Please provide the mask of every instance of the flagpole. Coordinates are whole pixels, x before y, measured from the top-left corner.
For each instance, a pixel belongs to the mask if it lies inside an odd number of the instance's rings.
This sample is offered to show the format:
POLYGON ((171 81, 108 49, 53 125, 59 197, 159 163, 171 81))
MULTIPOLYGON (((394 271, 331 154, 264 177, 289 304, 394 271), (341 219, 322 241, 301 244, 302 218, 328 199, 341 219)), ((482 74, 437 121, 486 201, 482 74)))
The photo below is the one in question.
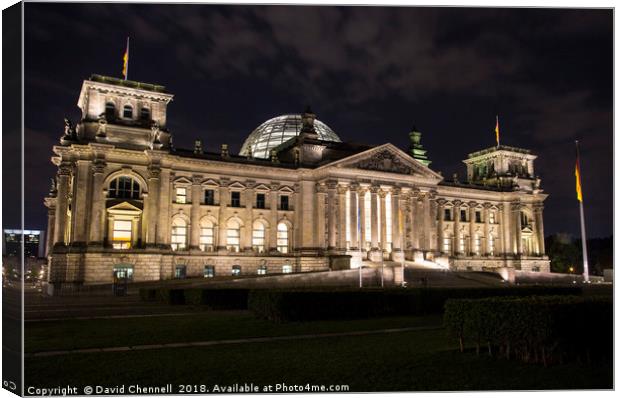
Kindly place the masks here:
MULTIPOLYGON (((588 265, 587 248, 586 237, 585 222, 583 204, 583 196, 581 196, 581 200, 579 200, 580 214, 581 235, 582 241, 583 270, 583 276, 585 282, 589 282, 589 272, 588 265)), ((579 151, 578 140, 575 140, 577 155, 577 159, 579 170, 579 179, 580 191, 582 191, 581 180, 581 172, 579 158, 579 151)))

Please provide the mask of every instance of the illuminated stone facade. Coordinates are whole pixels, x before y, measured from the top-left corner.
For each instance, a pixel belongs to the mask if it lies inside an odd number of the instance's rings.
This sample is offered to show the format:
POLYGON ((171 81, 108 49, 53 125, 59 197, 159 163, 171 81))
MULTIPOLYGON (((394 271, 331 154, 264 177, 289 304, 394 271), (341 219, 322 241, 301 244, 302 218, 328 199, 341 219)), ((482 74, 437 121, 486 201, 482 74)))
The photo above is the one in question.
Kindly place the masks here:
POLYGON ((74 127, 67 119, 64 133, 51 160, 59 168, 45 203, 49 210, 48 240, 50 269, 49 279, 54 285, 110 283, 115 275, 128 275, 135 281, 168 279, 178 277, 295 272, 349 268, 386 259, 399 262, 405 259, 428 265, 438 264, 457 269, 481 270, 507 268, 549 272, 549 262, 544 253, 543 202, 546 197, 534 172, 534 156, 526 150, 502 146, 471 154, 466 161, 467 181, 448 181, 427 166, 426 157, 414 159, 423 150, 417 133, 414 152, 408 153, 389 143, 373 146, 321 140, 314 127, 315 115, 309 110, 301 115, 298 135, 269 150, 269 156, 258 158, 247 152, 242 155, 230 154, 226 144, 219 153, 205 153, 199 140, 192 150, 173 147, 171 133, 167 130, 166 109, 173 97, 160 86, 96 76, 84 81, 78 103, 83 117, 74 127))

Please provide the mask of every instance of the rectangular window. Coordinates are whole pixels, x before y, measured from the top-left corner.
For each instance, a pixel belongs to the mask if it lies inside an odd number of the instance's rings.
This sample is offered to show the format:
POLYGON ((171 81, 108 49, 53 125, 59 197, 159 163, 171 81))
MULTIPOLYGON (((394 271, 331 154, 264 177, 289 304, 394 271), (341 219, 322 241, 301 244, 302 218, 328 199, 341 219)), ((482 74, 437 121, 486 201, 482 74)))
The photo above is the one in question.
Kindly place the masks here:
POLYGON ((215 275, 215 267, 211 265, 208 265, 204 267, 204 269, 203 274, 205 278, 213 278, 215 275))
POLYGON ((493 236, 489 236, 488 241, 488 251, 490 255, 494 255, 495 241, 494 237, 493 236))
POLYGON ((450 253, 451 251, 452 242, 452 238, 448 236, 449 237, 444 237, 443 242, 443 252, 446 253, 450 253))
POLYGON ((460 221, 462 222, 466 222, 467 220, 467 211, 461 209, 460 212, 460 221))
POLYGON ((444 220, 447 221, 451 221, 451 210, 449 209, 444 209, 444 220))
POLYGON ((292 265, 288 264, 284 264, 282 268, 282 272, 285 273, 291 273, 293 272, 293 268, 292 265))
POLYGON ((256 208, 259 209, 264 209, 265 207, 265 194, 259 193, 256 196, 256 208))
POLYGON ((199 246, 202 251, 213 251, 214 245, 214 229, 211 227, 204 227, 200 229, 200 242, 199 246))
POLYGON ((180 279, 185 279, 186 275, 186 266, 182 265, 184 266, 176 266, 175 271, 175 278, 180 279))
POLYGON ((260 228, 258 229, 254 229, 253 232, 252 241, 252 245, 253 249, 259 253, 261 253, 265 251, 265 230, 264 228, 260 228))
POLYGON ((237 276, 241 274, 241 266, 237 265, 234 265, 232 268, 232 272, 231 272, 233 276, 237 276))
POLYGON ((241 206, 240 199, 240 192, 238 191, 235 191, 231 192, 231 207, 239 207, 241 206))
POLYGON ((289 210, 289 197, 285 195, 281 195, 283 196, 280 196, 280 210, 289 210))
POLYGON ((228 228, 227 231, 227 249, 230 251, 235 252, 239 252, 240 248, 240 229, 236 228, 228 228))
POLYGON ((474 246, 473 250, 474 254, 479 255, 480 255, 481 243, 481 239, 479 235, 475 235, 474 240, 474 246))
POLYGON ((482 215, 480 211, 476 211, 475 214, 475 221, 476 223, 480 223, 484 222, 482 220, 482 215))
POLYGON ((206 189, 208 190, 205 190, 205 204, 208 205, 213 205, 215 204, 214 197, 214 190, 210 189, 206 189))
POLYGON ((492 210, 489 214, 489 223, 494 224, 495 224, 496 220, 495 216, 495 212, 493 211, 492 210))
POLYGON ((178 203, 187 203, 187 189, 183 187, 177 187, 176 190, 176 197, 175 202, 178 203))
POLYGON ((128 249, 131 247, 132 233, 132 222, 129 220, 114 220, 113 225, 113 233, 112 244, 114 249, 128 249))

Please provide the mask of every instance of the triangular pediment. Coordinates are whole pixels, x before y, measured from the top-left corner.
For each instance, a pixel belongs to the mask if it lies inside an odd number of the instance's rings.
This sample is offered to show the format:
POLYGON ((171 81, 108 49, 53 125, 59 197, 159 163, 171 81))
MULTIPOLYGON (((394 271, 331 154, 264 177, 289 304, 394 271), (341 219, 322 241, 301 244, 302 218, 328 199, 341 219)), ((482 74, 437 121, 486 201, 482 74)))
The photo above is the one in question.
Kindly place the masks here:
POLYGON ((257 191, 269 191, 270 189, 267 185, 263 184, 258 184, 254 189, 257 191))
POLYGON ((378 172, 417 176, 417 177, 440 181, 443 177, 420 162, 416 160, 392 144, 388 143, 328 164, 322 167, 329 167, 348 168, 378 172))
POLYGON ((114 205, 107 208, 107 211, 114 214, 134 214, 141 213, 142 211, 143 210, 126 201, 122 202, 114 205))
POLYGON ((220 184, 216 181, 212 179, 208 179, 204 181, 203 181, 201 185, 204 187, 218 187, 219 185, 220 184))
POLYGON ((245 185, 237 181, 236 181, 232 183, 227 187, 234 189, 241 189, 241 190, 246 188, 245 185))
POLYGON ((191 185, 192 183, 193 182, 186 177, 182 176, 174 180, 174 184, 177 185, 191 185))

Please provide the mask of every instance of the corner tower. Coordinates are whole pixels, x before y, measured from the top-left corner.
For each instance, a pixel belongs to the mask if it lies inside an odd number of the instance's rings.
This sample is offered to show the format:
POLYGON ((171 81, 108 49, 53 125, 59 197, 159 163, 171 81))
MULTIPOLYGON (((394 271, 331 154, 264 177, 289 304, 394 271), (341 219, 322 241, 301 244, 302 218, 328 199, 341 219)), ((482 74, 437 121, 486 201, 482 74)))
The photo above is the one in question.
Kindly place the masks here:
POLYGON ((92 75, 89 80, 84 80, 78 102, 78 106, 82 112, 81 119, 75 127, 66 119, 65 124, 65 134, 61 140, 62 144, 97 142, 109 144, 130 149, 168 149, 170 145, 170 135, 167 129, 167 106, 174 96, 168 93, 164 86, 114 78, 98 75, 92 75))

